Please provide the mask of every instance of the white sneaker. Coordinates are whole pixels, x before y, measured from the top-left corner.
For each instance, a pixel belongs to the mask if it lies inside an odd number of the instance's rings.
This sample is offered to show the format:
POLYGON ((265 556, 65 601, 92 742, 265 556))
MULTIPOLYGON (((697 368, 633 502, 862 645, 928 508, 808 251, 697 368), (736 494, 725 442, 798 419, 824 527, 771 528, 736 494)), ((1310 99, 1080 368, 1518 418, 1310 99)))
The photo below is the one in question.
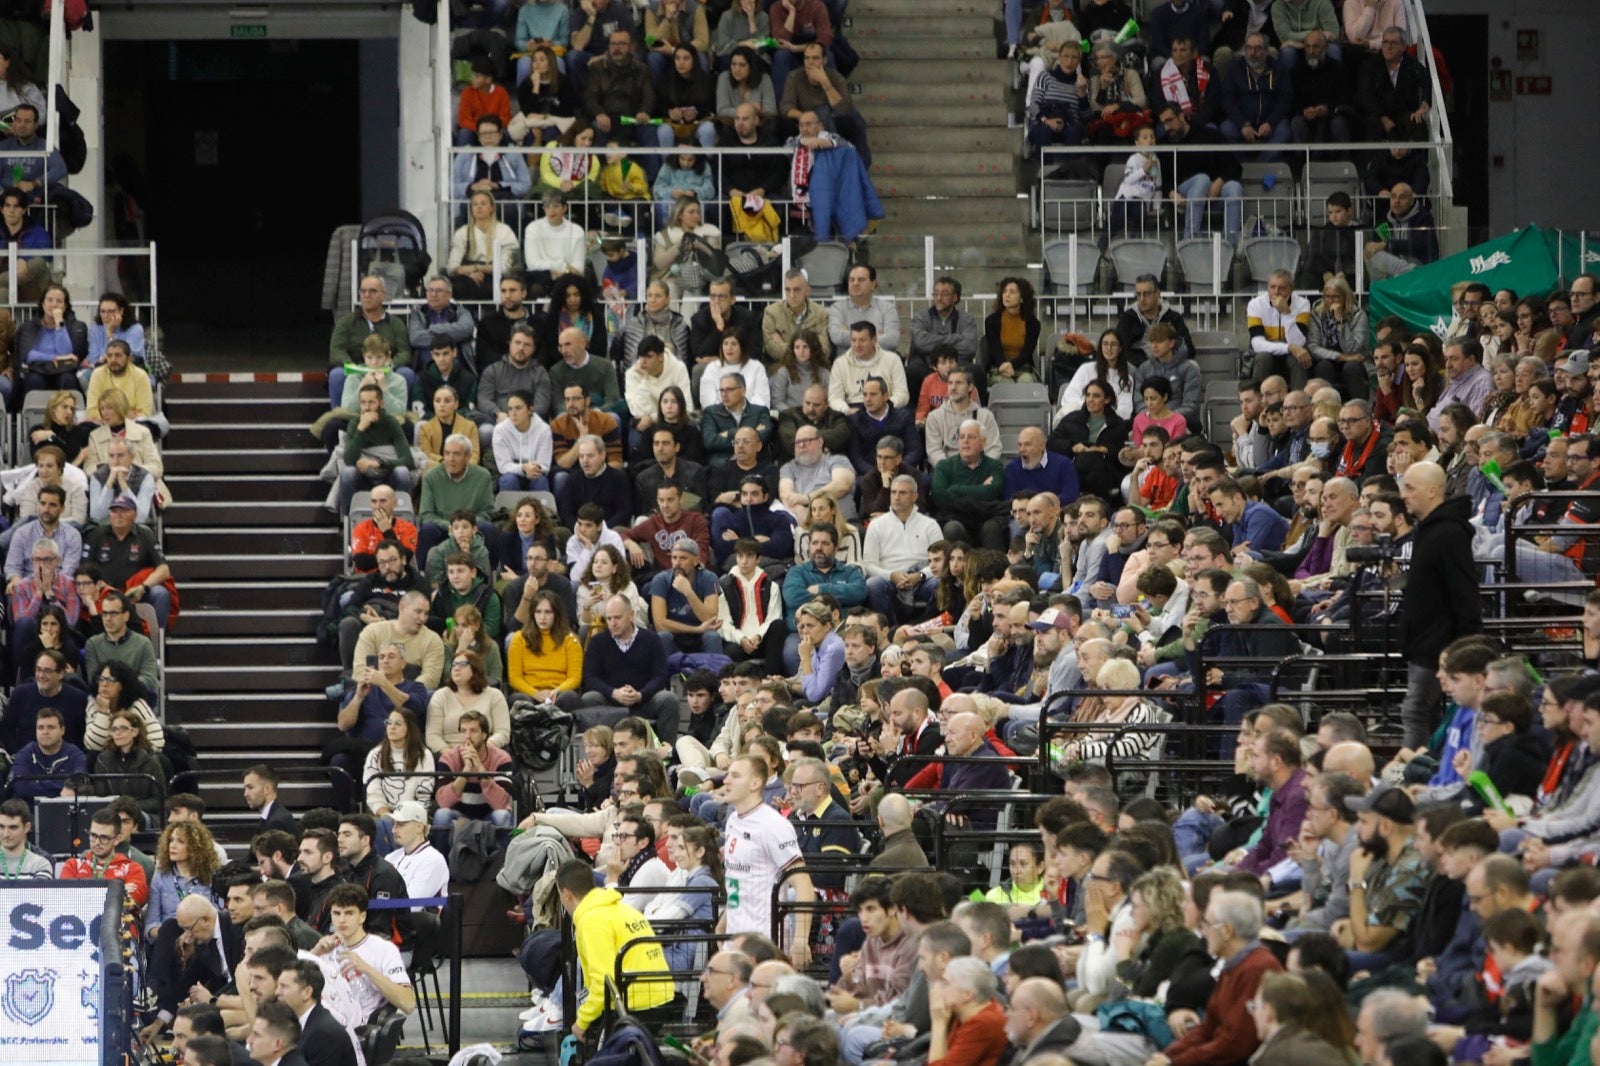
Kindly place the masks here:
POLYGON ((549 1001, 547 996, 541 992, 535 991, 530 994, 531 1006, 519 1014, 520 1020, 524 1022, 534 1021, 542 1015, 549 1001))
POLYGON ((539 1016, 525 1023, 523 1027, 523 1032, 539 1033, 557 1031, 564 1029, 563 1011, 560 1004, 552 1001, 547 1000, 539 1016))

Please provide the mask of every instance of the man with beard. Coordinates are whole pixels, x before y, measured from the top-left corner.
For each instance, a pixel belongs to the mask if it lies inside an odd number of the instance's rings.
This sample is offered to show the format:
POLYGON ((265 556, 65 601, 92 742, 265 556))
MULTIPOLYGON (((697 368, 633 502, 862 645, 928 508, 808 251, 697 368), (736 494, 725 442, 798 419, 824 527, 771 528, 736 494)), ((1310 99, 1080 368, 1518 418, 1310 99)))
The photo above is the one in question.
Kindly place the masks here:
POLYGON ((1275 886, 1282 890, 1290 880, 1298 881, 1298 873, 1277 869, 1288 859, 1290 846, 1298 839, 1308 811, 1305 772, 1301 764, 1301 752, 1298 738, 1284 730, 1271 730, 1255 738, 1252 759, 1252 775, 1258 783, 1270 790, 1267 820, 1257 841, 1238 862, 1237 868, 1256 875, 1269 895, 1274 894, 1275 886))
POLYGON ((1357 813, 1359 846, 1350 859, 1349 885, 1350 917, 1333 925, 1332 933, 1348 951, 1352 970, 1373 970, 1404 955, 1409 943, 1409 927, 1417 914, 1431 871, 1413 841, 1416 812, 1411 798, 1400 788, 1380 786, 1365 797, 1346 797, 1346 806, 1357 813))

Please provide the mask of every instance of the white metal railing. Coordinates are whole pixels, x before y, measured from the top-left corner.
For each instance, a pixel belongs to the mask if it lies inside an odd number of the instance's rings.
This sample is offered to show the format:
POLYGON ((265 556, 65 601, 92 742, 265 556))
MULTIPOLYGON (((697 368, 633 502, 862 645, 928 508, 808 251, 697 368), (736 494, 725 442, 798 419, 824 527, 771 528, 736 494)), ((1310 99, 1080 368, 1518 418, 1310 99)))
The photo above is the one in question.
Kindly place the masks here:
POLYGON ((1453 173, 1452 169, 1453 133, 1439 77, 1426 16, 1421 0, 1404 0, 1410 35, 1416 46, 1418 60, 1428 72, 1432 101, 1429 113, 1429 125, 1435 142, 1430 146, 1436 162, 1435 175, 1439 194, 1447 199, 1453 198, 1453 173))
MULTIPOLYGON (((147 300, 129 299, 130 307, 134 309, 136 318, 145 328, 148 347, 158 343, 158 290, 155 241, 142 245, 21 250, 14 243, 6 245, 3 262, 7 275, 6 302, 21 317, 31 310, 27 305, 19 305, 19 267, 24 260, 42 258, 55 260, 90 259, 114 264, 116 260, 128 258, 149 259, 149 291, 147 300)), ((80 306, 97 307, 99 296, 97 291, 93 300, 76 300, 80 306)), ((78 316, 84 323, 92 322, 97 311, 92 310, 87 314, 78 316)), ((95 271, 94 276, 103 279, 104 269, 95 271)))

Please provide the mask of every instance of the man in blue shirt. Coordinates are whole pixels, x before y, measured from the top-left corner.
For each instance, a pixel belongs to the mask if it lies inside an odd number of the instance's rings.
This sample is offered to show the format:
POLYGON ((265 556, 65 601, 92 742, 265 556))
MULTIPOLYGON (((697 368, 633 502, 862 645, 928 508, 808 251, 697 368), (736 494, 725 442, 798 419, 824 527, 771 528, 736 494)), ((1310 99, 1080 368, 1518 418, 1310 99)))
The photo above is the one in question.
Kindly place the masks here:
POLYGON ((19 189, 33 204, 43 200, 46 186, 53 186, 66 179, 69 171, 60 152, 53 150, 44 156, 9 156, 7 152, 44 152, 47 143, 37 135, 39 120, 38 109, 30 104, 21 104, 13 113, 10 129, 12 135, 0 141, 0 170, 7 185, 19 189))
POLYGON ((668 655, 680 652, 722 654, 723 647, 719 634, 719 595, 716 574, 702 567, 699 545, 690 537, 682 536, 674 542, 670 553, 671 568, 656 575, 650 582, 649 593, 653 625, 668 655))
MULTIPOLYGON (((29 250, 42 250, 51 248, 51 240, 44 228, 28 217, 28 194, 16 188, 8 188, 0 197, 0 222, 3 226, 5 242, 16 245, 23 271, 18 280, 20 300, 34 301, 51 278, 51 261, 44 257, 23 257, 22 253, 29 250)), ((4 273, 0 271, 0 280, 4 280, 4 273)))
POLYGON ((1232 529, 1232 548, 1245 546, 1256 551, 1276 552, 1281 551, 1288 527, 1288 521, 1274 509, 1263 502, 1248 500, 1238 482, 1230 478, 1225 478, 1211 487, 1209 497, 1219 517, 1232 529))

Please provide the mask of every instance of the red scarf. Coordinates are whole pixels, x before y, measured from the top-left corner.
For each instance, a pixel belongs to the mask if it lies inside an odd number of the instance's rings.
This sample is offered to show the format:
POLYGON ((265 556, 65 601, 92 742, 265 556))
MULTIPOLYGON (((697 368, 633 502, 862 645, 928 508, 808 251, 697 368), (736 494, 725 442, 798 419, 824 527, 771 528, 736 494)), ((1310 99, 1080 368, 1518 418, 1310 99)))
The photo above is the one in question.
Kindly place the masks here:
POLYGON ((1379 436, 1376 426, 1370 432, 1358 460, 1354 455, 1354 443, 1347 440, 1337 467, 1337 475, 1358 480, 1370 457, 1379 436))

